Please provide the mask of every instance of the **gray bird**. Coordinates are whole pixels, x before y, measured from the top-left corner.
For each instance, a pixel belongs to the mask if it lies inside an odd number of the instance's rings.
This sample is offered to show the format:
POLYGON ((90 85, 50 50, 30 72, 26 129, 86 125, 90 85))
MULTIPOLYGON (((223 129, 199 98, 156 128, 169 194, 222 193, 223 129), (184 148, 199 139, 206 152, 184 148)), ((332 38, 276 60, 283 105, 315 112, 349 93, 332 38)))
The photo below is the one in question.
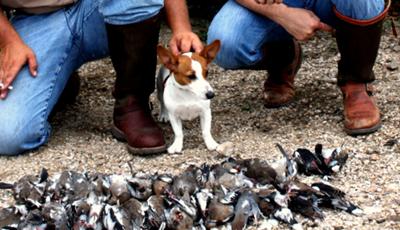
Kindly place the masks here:
POLYGON ((259 184, 263 185, 268 184, 277 185, 277 179, 276 181, 277 176, 276 171, 265 161, 259 159, 259 158, 256 158, 252 159, 247 159, 243 160, 242 164, 241 164, 244 171, 245 171, 244 175, 258 182, 259 184))
POLYGON ((127 178, 121 175, 110 175, 109 177, 110 185, 109 189, 111 193, 112 197, 111 199, 112 199, 120 203, 120 204, 124 202, 129 199, 130 199, 131 195, 131 193, 129 189, 128 188, 128 183, 127 178))
POLYGON ((121 206, 121 208, 126 215, 126 217, 130 220, 132 225, 134 229, 139 229, 144 225, 145 219, 145 215, 148 208, 148 207, 135 198, 131 198, 123 203, 121 206))
POLYGON ((229 204, 223 204, 219 201, 217 197, 214 197, 211 201, 207 207, 205 226, 208 228, 210 228, 225 224, 232 219, 235 214, 235 210, 233 205, 229 204))
POLYGON ((185 170, 182 174, 175 177, 172 186, 172 193, 176 195, 177 196, 183 196, 186 192, 187 194, 192 195, 197 191, 199 186, 195 177, 193 174, 193 167, 189 167, 189 168, 185 170))
POLYGON ((49 229, 55 229, 66 230, 71 228, 71 226, 67 212, 63 205, 54 202, 50 202, 45 204, 41 212, 41 214, 43 218, 46 222, 49 229))
POLYGON ((10 208, 6 208, 0 209, 0 228, 13 225, 18 224, 21 217, 21 215, 15 207, 8 207, 10 208))
POLYGON ((321 206, 343 210, 349 213, 354 215, 359 216, 363 214, 363 211, 358 207, 349 201, 345 199, 345 193, 342 191, 328 184, 324 183, 313 183, 311 186, 315 189, 320 191, 320 192, 324 194, 320 199, 321 206))
POLYGON ((153 183, 151 176, 143 173, 136 173, 134 177, 130 178, 127 179, 128 185, 128 189, 132 197, 133 197, 141 201, 146 201, 151 195, 153 190, 152 187, 153 183))
POLYGON ((190 229, 193 227, 194 223, 194 222, 193 218, 189 216, 186 212, 182 211, 179 206, 174 206, 169 212, 167 215, 167 220, 169 229, 184 230, 190 229))
POLYGON ((19 179, 16 183, 12 184, 4 183, 0 183, 0 189, 12 189, 14 198, 17 203, 24 203, 29 209, 38 208, 42 206, 43 200, 43 196, 45 192, 46 184, 48 176, 47 170, 43 168, 38 176, 32 175, 26 175, 19 179))
POLYGON ((159 175, 156 175, 154 179, 153 180, 153 186, 152 184, 153 193, 158 196, 166 194, 165 193, 165 191, 170 190, 171 190, 171 187, 173 180, 172 176, 171 176, 167 174, 163 174, 159 175))
POLYGON ((165 196, 151 195, 147 201, 148 208, 146 211, 147 222, 148 222, 151 228, 155 228, 159 229, 162 226, 166 226, 167 222, 167 219, 165 215, 166 206, 165 206, 164 202, 165 196))
POLYGON ((206 217, 206 215, 207 207, 209 203, 214 197, 213 193, 208 189, 202 189, 200 190, 194 194, 195 199, 196 197, 197 206, 199 209, 202 217, 206 217))
POLYGON ((21 230, 43 230, 47 229, 47 224, 42 215, 40 210, 39 209, 35 209, 35 210, 30 211, 26 217, 18 224, 18 229, 21 230))
POLYGON ((300 230, 303 229, 301 224, 299 224, 297 220, 294 217, 292 211, 288 208, 284 207, 280 207, 282 208, 278 208, 273 214, 273 217, 279 221, 280 221, 289 225, 292 229, 296 230, 300 230))
POLYGON ((284 163, 285 167, 284 174, 282 175, 278 175, 281 176, 283 178, 283 182, 282 180, 281 183, 289 180, 293 178, 297 175, 298 171, 298 167, 296 161, 290 158, 288 154, 280 144, 276 144, 276 145, 280 151, 284 158, 284 163))
POLYGON ((120 209, 118 207, 106 204, 103 210, 103 225, 105 229, 110 230, 122 230, 124 229, 123 224, 123 216, 120 209))
POLYGON ((255 223, 258 223, 258 221, 263 215, 260 210, 257 202, 258 198, 255 195, 255 194, 249 191, 244 191, 241 195, 235 207, 235 216, 232 222, 232 229, 235 230, 240 230, 245 229, 247 225, 250 220, 254 220, 255 223))

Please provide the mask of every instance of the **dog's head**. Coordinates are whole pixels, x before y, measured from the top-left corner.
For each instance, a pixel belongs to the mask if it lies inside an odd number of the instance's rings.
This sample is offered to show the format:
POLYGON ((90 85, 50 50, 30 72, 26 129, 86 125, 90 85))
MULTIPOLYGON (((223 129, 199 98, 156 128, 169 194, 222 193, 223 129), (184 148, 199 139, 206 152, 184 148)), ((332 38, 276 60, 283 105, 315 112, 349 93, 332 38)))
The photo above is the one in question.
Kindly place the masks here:
POLYGON ((171 51, 165 48, 161 45, 158 45, 157 50, 158 55, 163 65, 170 70, 174 74, 175 80, 178 84, 181 89, 190 91, 198 97, 202 99, 210 99, 214 97, 214 93, 212 88, 207 80, 207 70, 208 66, 215 58, 220 47, 220 40, 216 40, 205 47, 199 54, 190 52, 182 54, 177 56, 173 55, 171 51))

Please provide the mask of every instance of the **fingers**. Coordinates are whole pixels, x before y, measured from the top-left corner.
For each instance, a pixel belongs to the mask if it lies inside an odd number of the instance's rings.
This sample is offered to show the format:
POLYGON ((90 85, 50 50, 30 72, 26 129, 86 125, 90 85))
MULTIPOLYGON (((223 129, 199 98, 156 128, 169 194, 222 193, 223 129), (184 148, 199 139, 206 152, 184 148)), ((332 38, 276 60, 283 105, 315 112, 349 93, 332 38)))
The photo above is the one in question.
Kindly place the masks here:
POLYGON ((3 85, 1 91, 0 95, 0 99, 5 99, 7 96, 10 89, 12 89, 11 82, 12 84, 13 79, 15 79, 15 78, 22 66, 23 65, 13 65, 15 66, 11 67, 7 73, 3 74, 2 85, 3 85))
POLYGON ((29 53, 27 59, 28 57, 28 62, 29 70, 32 76, 35 77, 37 76, 37 67, 38 67, 35 55, 33 53, 29 53))
POLYGON ((194 50, 196 53, 200 53, 203 49, 204 47, 202 43, 198 38, 195 42, 194 40, 192 44, 194 50))
POLYGON ((171 50, 174 55, 178 55, 182 53, 193 51, 197 53, 200 53, 203 48, 203 45, 197 35, 192 32, 184 32, 186 33, 182 33, 174 35, 170 41, 169 44, 171 50))
POLYGON ((328 32, 333 32, 333 28, 330 26, 320 21, 317 29, 328 32))
POLYGON ((189 52, 191 48, 191 40, 187 39, 182 39, 181 42, 180 46, 179 49, 180 47, 180 52, 185 53, 185 52, 189 52))
POLYGON ((179 55, 178 45, 176 39, 172 39, 169 44, 169 46, 174 56, 175 54, 175 56, 179 55))

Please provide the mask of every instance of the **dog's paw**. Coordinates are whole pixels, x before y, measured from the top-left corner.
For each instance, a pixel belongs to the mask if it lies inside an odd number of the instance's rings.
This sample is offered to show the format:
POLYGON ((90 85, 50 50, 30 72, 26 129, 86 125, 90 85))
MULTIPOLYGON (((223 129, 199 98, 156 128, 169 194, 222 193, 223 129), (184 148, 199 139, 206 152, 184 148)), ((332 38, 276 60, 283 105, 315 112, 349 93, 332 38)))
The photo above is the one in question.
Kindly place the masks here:
POLYGON ((168 114, 161 113, 158 117, 158 121, 163 123, 167 123, 169 120, 168 114))
POLYGON ((170 147, 169 146, 167 150, 168 152, 168 153, 172 154, 177 153, 181 153, 182 151, 183 146, 182 145, 177 143, 173 143, 170 147))
POLYGON ((212 140, 208 141, 207 140, 206 145, 208 150, 213 151, 211 150, 216 150, 219 145, 216 141, 212 140))

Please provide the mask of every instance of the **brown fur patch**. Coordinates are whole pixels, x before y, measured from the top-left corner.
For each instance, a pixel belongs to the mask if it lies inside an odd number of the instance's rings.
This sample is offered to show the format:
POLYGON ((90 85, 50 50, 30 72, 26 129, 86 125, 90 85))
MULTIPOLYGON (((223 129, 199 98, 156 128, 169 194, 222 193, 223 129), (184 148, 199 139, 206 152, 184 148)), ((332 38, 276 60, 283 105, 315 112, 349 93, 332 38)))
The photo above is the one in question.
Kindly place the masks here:
POLYGON ((178 67, 176 71, 175 73, 174 71, 175 79, 178 83, 182 85, 186 85, 190 83, 191 81, 189 78, 190 75, 194 74, 194 72, 191 66, 191 64, 192 60, 189 57, 181 55, 178 59, 178 67))

